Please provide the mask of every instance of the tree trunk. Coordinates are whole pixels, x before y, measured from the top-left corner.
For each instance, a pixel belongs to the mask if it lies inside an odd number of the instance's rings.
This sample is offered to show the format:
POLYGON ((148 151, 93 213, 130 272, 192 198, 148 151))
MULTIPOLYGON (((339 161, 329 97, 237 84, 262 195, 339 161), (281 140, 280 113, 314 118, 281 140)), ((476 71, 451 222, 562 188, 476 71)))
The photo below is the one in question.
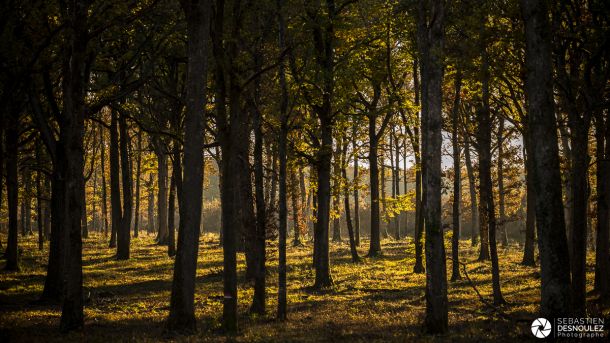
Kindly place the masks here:
POLYGON ((207 61, 210 23, 210 1, 183 1, 182 6, 186 15, 188 56, 186 91, 186 109, 184 123, 184 173, 176 171, 175 175, 179 193, 179 209, 180 219, 178 231, 177 252, 175 260, 170 305, 170 313, 168 319, 168 326, 169 330, 186 331, 196 330, 196 321, 194 307, 194 299, 201 216, 203 184, 203 156, 205 112, 208 59, 207 61))
POLYGON ((453 225, 452 246, 452 272, 451 281, 455 281, 461 279, 459 268, 459 245, 461 226, 460 218, 461 206, 461 161, 458 132, 459 112, 462 79, 460 69, 456 73, 454 99, 452 111, 452 138, 453 160, 454 177, 453 184, 453 193, 452 216, 453 225))
POLYGON ((477 200, 475 178, 474 173, 474 169, 472 164, 470 148, 469 139, 468 137, 465 137, 465 147, 464 149, 466 166, 467 170, 469 186, 471 214, 471 245, 474 246, 478 243, 478 235, 477 230, 479 225, 478 204, 477 200))
POLYGON ((596 118, 596 136, 597 148, 596 152, 597 168, 597 187, 596 191, 597 195, 597 226, 596 230, 597 234, 595 256, 595 289, 599 292, 601 302, 607 304, 610 300, 610 282, 608 275, 610 271, 609 250, 610 224, 610 120, 606 119, 605 128, 603 115, 599 114, 596 118))
MULTIPOLYGON (((42 173, 40 169, 36 173, 36 192, 37 206, 36 213, 37 211, 37 216, 38 242, 38 248, 41 252, 44 247, 44 238, 43 223, 44 219, 43 204, 43 195, 44 193, 42 187, 42 173)), ((41 142, 37 138, 36 143, 36 160, 38 165, 41 166, 42 165, 41 146, 41 142)), ((0 179, 0 188, 1 186, 1 177, 0 179)))
POLYGON ((118 115, 116 110, 112 110, 111 113, 110 140, 110 180, 111 214, 111 236, 109 245, 111 249, 117 246, 117 236, 122 224, 122 210, 120 188, 120 173, 118 125, 118 115))
POLYGON ((332 242, 341 242, 340 212, 340 201, 341 193, 340 189, 341 185, 341 171, 340 162, 341 148, 343 144, 342 140, 340 137, 336 142, 336 148, 333 155, 333 174, 334 174, 332 178, 334 182, 332 190, 332 208, 334 216, 332 226, 333 231, 332 242))
POLYGON ((354 128, 352 140, 352 146, 354 153, 353 179, 354 187, 354 194, 353 192, 354 200, 354 230, 355 242, 356 246, 360 246, 360 216, 359 181, 359 161, 356 141, 355 137, 356 135, 355 128, 354 124, 354 128))
POLYGON ((147 222, 147 230, 149 234, 153 233, 155 231, 154 218, 154 205, 155 201, 154 196, 154 185, 153 174, 149 172, 149 178, 147 186, 148 191, 148 195, 147 222))
POLYGON ((167 245, 168 241, 167 214, 168 188, 167 184, 168 174, 167 155, 163 147, 156 148, 158 167, 158 184, 157 207, 157 222, 158 226, 157 243, 160 245, 167 245))
MULTIPOLYGON (((256 79, 254 102, 251 107, 254 120, 254 175, 256 214, 254 237, 252 237, 253 263, 254 293, 252 303, 250 309, 252 313, 264 314, 266 307, 266 290, 265 286, 266 280, 266 269, 265 265, 266 259, 266 227, 267 215, 264 190, 263 141, 263 120, 262 115, 256 105, 260 101, 259 97, 260 91, 260 79, 256 79)), ((295 214, 295 242, 298 242, 298 219, 295 214)), ((257 56, 257 69, 260 69, 260 57, 257 56)), ((293 206, 296 195, 293 187, 293 206)))
POLYGON ((107 238, 108 232, 107 206, 107 197, 106 174, 106 169, 105 154, 106 146, 104 140, 104 134, 103 127, 100 128, 101 154, 101 159, 100 164, 101 162, 102 186, 102 213, 104 229, 104 234, 107 238))
POLYGON ((18 255, 18 194, 19 190, 18 183, 18 155, 19 133, 19 121, 18 114, 14 112, 9 114, 7 119, 6 138, 6 177, 7 193, 8 215, 8 236, 7 247, 5 252, 6 260, 5 270, 14 271, 19 270, 18 255))
POLYGON ((355 237, 354 233, 354 229, 352 223, 350 211, 350 205, 349 201, 350 195, 348 184, 349 185, 347 174, 347 167, 348 163, 347 158, 347 142, 344 147, 343 160, 341 166, 341 176, 345 182, 345 186, 343 187, 344 209, 345 214, 346 218, 346 222, 349 238, 350 251, 352 262, 356 263, 360 261, 356 247, 355 237))
POLYGON ((492 122, 489 103, 489 86, 490 80, 488 56, 486 43, 483 41, 482 56, 482 102, 481 107, 477 114, 478 127, 477 128, 477 145, 479 152, 479 182, 481 230, 482 234, 481 241, 481 249, 479 257, 479 261, 491 258, 492 270, 492 283, 494 304, 498 305, 506 303, 501 293, 496 234, 496 225, 495 208, 493 192, 493 183, 491 173, 491 142, 492 122), (486 245, 489 244, 488 251, 486 245))
MULTIPOLYGON (((285 64, 284 59, 280 59, 278 69, 279 82, 281 93, 279 112, 280 122, 280 133, 278 141, 278 151, 280 178, 279 195, 279 226, 278 249, 278 296, 277 319, 283 321, 287 319, 287 294, 286 273, 287 273, 286 258, 287 213, 286 175, 287 161, 287 142, 289 113, 288 112, 288 88, 286 78, 285 64)), ((278 45, 281 50, 285 49, 286 45, 286 24, 283 16, 284 0, 277 0, 278 38, 278 45)), ((301 180, 305 179, 301 171, 301 180)))
POLYGON ((541 265, 541 315, 547 318, 568 317, 572 316, 570 284, 570 268, 562 200, 560 168, 557 141, 557 129, 554 111, 551 48, 551 33, 548 16, 547 1, 523 0, 522 7, 525 26, 526 48, 526 65, 527 71, 525 83, 528 100, 528 127, 529 139, 532 149, 531 154, 534 164, 534 181, 536 196, 536 219, 541 265))
POLYGON ((175 209, 176 187, 176 173, 173 171, 170 177, 170 182, 168 204, 168 256, 171 257, 175 256, 176 252, 175 241, 175 209))
POLYGON ((127 260, 130 256, 130 246, 132 210, 133 198, 132 175, 132 169, 130 165, 128 147, 130 144, 129 136, 127 130, 127 124, 125 116, 121 115, 119 119, 120 139, 121 171, 122 180, 123 210, 121 214, 120 226, 117 230, 117 259, 122 260, 127 260))
POLYGON ((443 2, 427 2, 422 1, 419 5, 417 30, 418 36, 418 47, 422 62, 422 132, 423 172, 425 229, 426 233, 425 245, 426 263, 426 304, 425 329, 428 333, 445 333, 448 329, 448 311, 446 263, 441 215, 441 152, 442 138, 441 134, 442 110, 442 82, 443 76, 442 57, 444 14, 443 2))
POLYGON ((380 232, 380 214, 379 181, 378 143, 376 136, 376 132, 375 117, 369 115, 369 155, 370 191, 371 206, 370 213, 370 243, 368 255, 370 257, 376 257, 381 253, 380 232))
MULTIPOLYGON (((422 163, 418 145, 415 155, 416 167, 415 177, 416 181, 415 190, 416 203, 415 224, 414 242, 415 248, 415 262, 413 272, 416 273, 423 273, 425 270, 423 263, 423 242, 424 224, 423 207, 425 199, 422 193, 423 189, 422 180, 422 163)), ((419 140, 419 130, 415 129, 416 140, 419 140)))
POLYGON ((506 223, 507 219, 505 213, 505 200, 504 177, 504 151, 503 147, 504 143, 504 119, 500 117, 500 121, 497 140, 498 140, 498 164, 497 168, 498 180, 499 213, 499 222, 500 240, 503 247, 506 248, 508 245, 508 239, 506 227, 506 223))
POLYGON ((299 246, 302 244, 301 239, 301 235, 302 229, 301 225, 302 221, 302 214, 301 205, 299 201, 300 196, 299 191, 299 186, 297 178, 296 172, 293 167, 290 172, 291 198, 292 211, 293 221, 293 227, 294 233, 293 246, 299 246))
POLYGON ((589 127, 588 123, 580 123, 576 124, 574 120, 571 120, 571 150, 572 154, 571 159, 572 164, 570 173, 572 197, 572 221, 570 224, 570 236, 569 238, 572 243, 571 265, 572 273, 572 295, 574 315, 581 317, 586 315, 586 262, 587 236, 588 180, 588 166, 589 162, 588 149, 588 132, 589 127))
POLYGON ((529 142, 529 135, 526 130, 526 133, 523 138, 525 149, 525 153, 526 183, 526 212, 525 235, 524 254, 522 264, 526 266, 535 266, 535 229, 536 231, 535 222, 535 198, 536 194, 534 190, 534 163, 531 151, 531 145, 529 142))
POLYGON ((142 141, 142 134, 140 130, 137 135, 137 148, 136 169, 136 173, 135 202, 135 212, 134 233, 134 237, 139 237, 140 213, 140 190, 141 178, 140 174, 141 170, 142 141))

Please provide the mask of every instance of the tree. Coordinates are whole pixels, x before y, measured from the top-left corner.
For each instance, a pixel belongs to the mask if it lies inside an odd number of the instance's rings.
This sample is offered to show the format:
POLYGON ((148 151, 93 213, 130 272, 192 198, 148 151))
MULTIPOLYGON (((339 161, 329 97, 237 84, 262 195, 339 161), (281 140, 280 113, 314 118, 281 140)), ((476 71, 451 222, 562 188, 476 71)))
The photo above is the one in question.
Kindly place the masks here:
POLYGON ((426 273, 426 314, 424 322, 425 330, 429 333, 445 333, 448 329, 448 315, 447 282, 443 229, 441 223, 441 140, 442 86, 443 72, 442 55, 444 32, 444 2, 420 1, 418 8, 417 26, 418 50, 421 62, 422 104, 422 139, 424 202, 426 273))
POLYGON ((194 298, 201 215, 203 179, 203 158, 205 113, 204 108, 206 101, 208 38, 210 23, 210 1, 189 1, 185 0, 181 2, 187 21, 188 69, 187 73, 186 110, 184 126, 184 172, 182 176, 182 189, 179 202, 180 218, 178 233, 177 252, 175 261, 170 304, 170 314, 168 320, 168 329, 174 331, 192 331, 196 329, 196 322, 194 310, 194 298))
POLYGON ((529 142, 532 146, 531 157, 534 163, 534 182, 536 194, 536 218, 541 265, 541 314, 547 318, 568 317, 572 312, 570 284, 570 267, 562 200, 556 125, 553 98, 551 50, 551 30, 548 17, 548 3, 544 0, 522 0, 522 9, 525 26, 526 52, 526 83, 529 142))

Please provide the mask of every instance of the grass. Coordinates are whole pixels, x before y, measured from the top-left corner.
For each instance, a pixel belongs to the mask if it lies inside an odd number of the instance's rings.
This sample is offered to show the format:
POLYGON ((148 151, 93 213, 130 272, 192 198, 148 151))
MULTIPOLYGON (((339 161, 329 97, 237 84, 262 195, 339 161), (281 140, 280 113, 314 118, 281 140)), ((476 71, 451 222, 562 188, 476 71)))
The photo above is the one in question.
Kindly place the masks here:
MULTIPOLYGON (((251 285, 244 282, 244 255, 238 255, 240 329, 238 334, 228 338, 222 334, 220 319, 222 312, 222 253, 217 236, 206 235, 201 238, 195 298, 199 332, 194 336, 168 336, 163 333, 164 321, 168 314, 173 260, 167 256, 166 248, 154 244, 154 236, 132 238, 132 258, 128 261, 115 261, 113 249, 108 249, 105 237, 93 234, 84 243, 83 264, 85 292, 88 298, 85 308, 85 327, 83 331, 63 335, 58 332, 60 306, 35 303, 43 288, 48 249, 48 242, 42 252, 37 250, 36 237, 20 237, 21 268, 19 272, 0 272, 0 342, 57 342, 74 341, 107 342, 198 341, 223 342, 227 340, 241 342, 318 342, 325 341, 360 342, 411 341, 432 342, 451 341, 460 342, 489 341, 497 342, 536 341, 530 330, 531 321, 537 317, 540 277, 538 268, 520 266, 521 250, 516 244, 500 251, 502 290, 509 304, 500 308, 510 319, 503 318, 481 302, 470 283, 464 279, 448 284, 450 332, 442 337, 422 334, 421 327, 425 311, 425 274, 413 274, 414 254, 412 241, 383 240, 383 256, 375 259, 364 258, 360 264, 351 264, 348 244, 332 243, 331 258, 334 287, 331 292, 317 293, 309 291, 308 286, 313 284, 314 271, 311 267, 312 244, 288 248, 288 297, 289 321, 282 323, 275 320, 277 289, 277 246, 268 244, 267 316, 251 316, 247 313, 253 292, 251 285)), ((490 262, 476 262, 478 251, 466 241, 461 241, 460 260, 466 263, 471 281, 486 299, 491 300, 490 262)), ((594 265, 588 264, 588 289, 592 287, 594 265)), ((593 307, 592 314, 609 316, 608 308, 601 313, 593 307)), ((359 249, 361 255, 365 255, 367 244, 366 240, 359 249)), ((448 260, 448 276, 451 269, 448 260)))

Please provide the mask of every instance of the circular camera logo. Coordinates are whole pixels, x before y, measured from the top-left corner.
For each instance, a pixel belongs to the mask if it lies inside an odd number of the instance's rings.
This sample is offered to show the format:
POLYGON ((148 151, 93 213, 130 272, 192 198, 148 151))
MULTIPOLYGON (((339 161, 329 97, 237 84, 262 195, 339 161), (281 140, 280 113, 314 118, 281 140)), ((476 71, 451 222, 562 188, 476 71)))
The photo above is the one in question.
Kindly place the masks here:
POLYGON ((545 338, 550 335, 552 328, 551 329, 551 324, 547 319, 543 318, 538 318, 533 321, 533 322, 531 326, 531 329, 534 336, 538 338, 545 338))

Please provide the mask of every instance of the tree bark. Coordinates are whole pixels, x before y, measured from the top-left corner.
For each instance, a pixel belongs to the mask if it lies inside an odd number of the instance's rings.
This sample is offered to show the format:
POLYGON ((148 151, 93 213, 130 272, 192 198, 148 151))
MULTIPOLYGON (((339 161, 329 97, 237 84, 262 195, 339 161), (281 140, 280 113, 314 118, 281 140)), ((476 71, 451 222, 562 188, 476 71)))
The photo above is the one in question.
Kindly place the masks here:
POLYGON ((541 265, 541 314, 547 318, 568 317, 572 315, 570 284, 570 267, 563 209, 557 140, 557 129, 554 111, 551 51, 551 32, 549 23, 547 2, 538 0, 522 0, 522 8, 525 25, 526 49, 526 66, 527 70, 525 83, 528 100, 528 131, 532 152, 531 157, 534 163, 534 181, 536 196, 536 219, 541 265))
POLYGON ((203 184, 203 156, 206 92, 208 63, 207 56, 208 52, 210 21, 210 1, 189 1, 183 0, 182 6, 186 16, 187 26, 187 48, 188 57, 186 91, 186 109, 184 123, 184 171, 182 176, 176 171, 176 181, 179 191, 179 207, 180 219, 178 231, 177 252, 175 260, 170 305, 170 313, 168 319, 168 329, 179 331, 191 331, 196 330, 196 323, 194 307, 194 299, 201 216, 203 184))
POLYGON ((113 248, 117 246, 117 241, 118 231, 121 230, 122 222, 122 209, 120 189, 120 165, 118 127, 118 114, 116 110, 112 110, 111 113, 110 140, 110 187, 111 209, 111 235, 109 247, 113 248))
POLYGON ((453 106, 452 111, 452 137, 453 159, 454 178, 453 183, 453 190, 452 219, 453 223, 452 248, 452 272, 451 281, 455 281, 461 279, 459 268, 459 245, 461 226, 460 218, 461 206, 461 162, 458 131, 459 114, 460 99, 462 79, 460 70, 457 70, 455 78, 455 89, 453 106))
POLYGON ((141 170, 142 141, 142 134, 140 130, 137 135, 137 145, 136 147, 137 151, 136 166, 136 172, 135 201, 135 212, 134 233, 134 237, 138 238, 139 234, 139 228, 141 215, 140 214, 140 190, 141 178, 140 174, 141 170))
POLYGON ((117 230, 117 259, 122 260, 127 260, 130 256, 130 248, 132 209, 133 200, 132 173, 132 168, 130 168, 130 161, 128 149, 130 142, 129 136, 127 130, 127 124, 125 116, 121 115, 119 119, 120 138, 121 172, 122 180, 123 210, 121 214, 120 226, 117 230))
POLYGON ((597 199, 597 217, 595 261, 595 289, 599 292, 601 302, 607 304, 610 300, 610 281, 608 277, 610 270, 609 252, 610 222, 610 120, 606 119, 604 129, 604 119, 601 113, 596 117, 596 134, 597 150, 596 154, 597 166, 597 183, 596 187, 597 199))
POLYGON ((6 176, 7 194, 8 216, 8 234, 7 247, 5 252, 6 260, 5 270, 14 271, 19 270, 18 255, 18 194, 19 190, 18 185, 18 160, 19 120, 17 112, 9 113, 7 120, 6 137, 6 176))
POLYGON ((472 164, 470 147, 469 138, 465 136, 465 146, 464 151, 465 155, 465 159, 468 177, 470 198, 471 216, 471 245, 474 246, 478 243, 478 236, 477 229, 479 225, 478 206, 476 191, 476 186, 475 182, 474 169, 472 164))
POLYGON ((522 264, 526 266, 535 266, 535 241, 536 237, 535 232, 536 228, 535 219, 536 214, 535 205, 535 198, 536 194, 534 188, 534 169, 535 167, 531 151, 531 145, 529 142, 529 134, 526 132, 523 138, 525 150, 526 183, 526 212, 525 235, 524 254, 522 264))
POLYGON ((505 200, 504 177, 504 151, 503 147, 504 143, 504 119, 500 117, 500 121, 497 138, 498 142, 498 159, 497 161, 498 165, 497 167, 499 208, 499 220, 500 242, 505 249, 508 245, 508 239, 506 227, 507 221, 505 207, 505 200))
POLYGON ((427 333, 445 333, 448 329, 448 309, 446 263, 442 223, 441 222, 441 157, 442 87, 443 71, 442 58, 444 15, 443 2, 421 1, 418 8, 417 32, 418 36, 418 48, 422 65, 422 136, 424 199, 424 211, 426 236, 425 240, 426 268, 426 312, 424 324, 427 333))

